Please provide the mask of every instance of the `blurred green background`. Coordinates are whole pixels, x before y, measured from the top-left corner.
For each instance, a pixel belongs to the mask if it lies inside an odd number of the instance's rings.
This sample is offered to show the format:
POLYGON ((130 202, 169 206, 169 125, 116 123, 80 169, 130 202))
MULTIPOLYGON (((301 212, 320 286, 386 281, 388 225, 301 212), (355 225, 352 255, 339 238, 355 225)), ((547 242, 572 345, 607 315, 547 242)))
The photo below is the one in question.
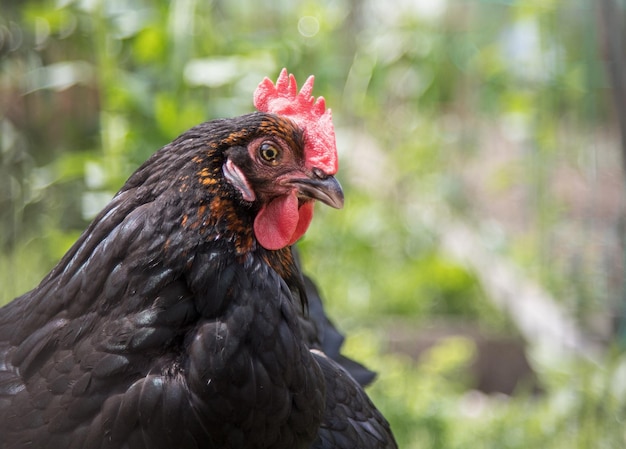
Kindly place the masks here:
POLYGON ((402 448, 617 448, 626 446, 626 306, 624 286, 624 179, 622 151, 620 81, 625 10, 623 2, 571 0, 345 0, 253 2, 249 0, 213 1, 73 0, 0 2, 0 304, 36 286, 136 167, 161 146, 200 121, 252 112, 252 91, 264 76, 274 79, 285 66, 301 81, 314 73, 316 95, 324 95, 333 110, 340 154, 340 177, 347 197, 342 212, 318 206, 316 219, 300 245, 305 267, 321 288, 330 315, 348 336, 346 351, 380 373, 369 393, 390 421, 402 448))

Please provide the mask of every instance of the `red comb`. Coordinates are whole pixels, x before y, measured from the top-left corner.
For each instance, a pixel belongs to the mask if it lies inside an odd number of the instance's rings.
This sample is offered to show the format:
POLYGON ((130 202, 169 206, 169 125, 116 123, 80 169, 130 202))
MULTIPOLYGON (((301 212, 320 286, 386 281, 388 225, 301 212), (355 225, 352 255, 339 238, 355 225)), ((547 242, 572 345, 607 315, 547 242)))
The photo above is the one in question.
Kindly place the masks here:
POLYGON ((292 120, 305 131, 305 154, 307 167, 321 169, 326 175, 332 175, 336 173, 338 168, 337 153, 333 123, 330 109, 326 109, 325 101, 323 97, 316 98, 311 95, 315 77, 309 76, 298 94, 297 89, 297 84, 294 76, 283 69, 275 85, 270 79, 266 78, 260 83, 254 94, 254 105, 260 111, 284 116, 292 120))

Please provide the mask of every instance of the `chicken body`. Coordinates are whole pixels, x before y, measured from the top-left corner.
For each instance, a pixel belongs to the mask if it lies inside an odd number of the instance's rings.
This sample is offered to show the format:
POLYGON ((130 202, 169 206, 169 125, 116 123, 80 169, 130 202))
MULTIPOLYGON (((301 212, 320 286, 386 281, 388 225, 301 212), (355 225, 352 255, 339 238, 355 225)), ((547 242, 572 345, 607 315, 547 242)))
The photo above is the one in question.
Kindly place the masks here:
MULTIPOLYGON (((264 112, 209 122, 191 129, 144 162, 38 287, 0 309, 0 449, 88 448, 145 449, 174 448, 395 448, 389 426, 350 374, 338 362, 338 354, 324 354, 320 335, 303 326, 307 291, 290 246, 308 227, 314 198, 335 206, 343 200, 335 179, 306 165, 302 130, 291 120, 264 112)), ((312 329, 329 329, 320 319, 312 329)))

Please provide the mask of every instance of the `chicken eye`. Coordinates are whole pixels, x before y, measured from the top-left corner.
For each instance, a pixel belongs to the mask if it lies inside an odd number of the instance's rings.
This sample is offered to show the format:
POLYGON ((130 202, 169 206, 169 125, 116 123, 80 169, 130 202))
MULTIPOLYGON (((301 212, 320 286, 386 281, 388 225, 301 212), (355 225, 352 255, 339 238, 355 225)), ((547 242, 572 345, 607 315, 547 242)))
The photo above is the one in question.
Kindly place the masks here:
POLYGON ((269 143, 263 143, 259 149, 259 153, 261 157, 264 161, 269 163, 273 165, 277 164, 280 154, 279 149, 275 146, 269 143))

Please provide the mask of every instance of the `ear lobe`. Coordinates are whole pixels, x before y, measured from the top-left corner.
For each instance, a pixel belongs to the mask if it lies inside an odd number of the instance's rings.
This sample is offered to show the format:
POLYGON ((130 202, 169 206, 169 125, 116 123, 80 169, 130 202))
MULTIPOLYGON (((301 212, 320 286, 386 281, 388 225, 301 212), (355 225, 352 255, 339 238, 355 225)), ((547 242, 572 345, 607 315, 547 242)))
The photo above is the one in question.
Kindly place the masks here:
POLYGON ((252 202, 256 199, 256 196, 243 172, 242 172, 229 158, 223 166, 223 172, 226 179, 233 186, 241 193, 244 200, 252 202))

